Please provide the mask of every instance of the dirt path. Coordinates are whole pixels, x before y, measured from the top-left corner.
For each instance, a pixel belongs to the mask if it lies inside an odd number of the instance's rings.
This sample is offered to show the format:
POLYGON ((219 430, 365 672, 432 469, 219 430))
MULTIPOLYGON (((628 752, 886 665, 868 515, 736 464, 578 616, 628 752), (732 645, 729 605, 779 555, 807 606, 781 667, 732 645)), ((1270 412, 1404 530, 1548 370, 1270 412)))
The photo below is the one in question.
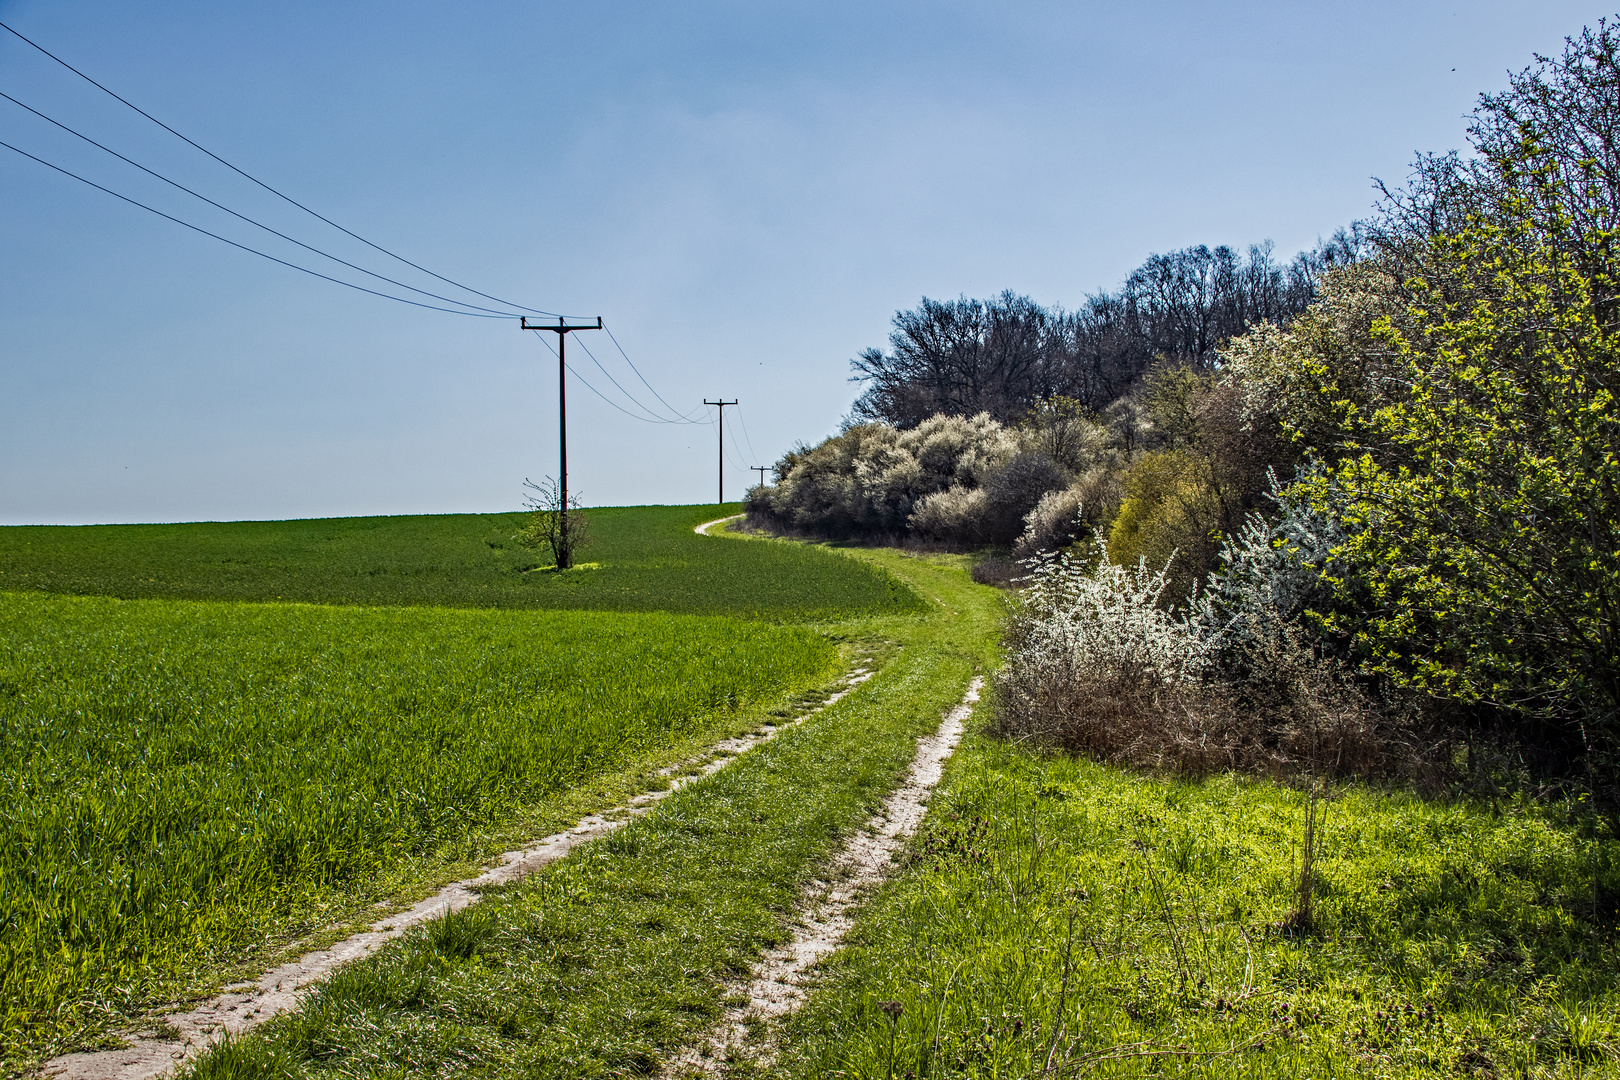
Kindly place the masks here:
POLYGON ((746 515, 740 514, 734 514, 707 522, 699 525, 694 528, 694 532, 701 536, 707 536, 710 528, 717 525, 744 517, 746 515))
POLYGON ((789 721, 715 744, 702 757, 658 771, 670 781, 667 789, 647 792, 601 815, 588 815, 569 830, 549 836, 528 847, 503 854, 501 864, 473 878, 451 884, 407 910, 377 922, 369 930, 275 968, 252 983, 238 984, 188 1010, 154 1018, 144 1027, 165 1033, 161 1036, 131 1035, 123 1049, 69 1054, 49 1060, 41 1067, 46 1076, 68 1080, 152 1080, 191 1060, 216 1041, 249 1031, 277 1014, 293 1008, 311 985, 344 964, 364 957, 413 926, 479 902, 479 888, 520 880, 591 840, 612 833, 692 781, 722 769, 740 755, 830 706, 873 675, 866 667, 856 667, 826 700, 789 721))
POLYGON ((961 703, 946 714, 936 734, 920 739, 907 779, 886 801, 882 810, 837 854, 824 879, 815 881, 804 898, 792 941, 766 954, 746 984, 738 983, 736 992, 747 995, 750 1004, 732 1009, 694 1045, 672 1060, 661 1074, 668 1080, 725 1074, 731 1061, 740 1059, 756 1066, 767 1065, 774 1057, 775 1022, 794 1009, 804 1000, 806 972, 836 949, 852 925, 855 906, 864 892, 882 880, 899 848, 923 821, 928 797, 941 778, 945 764, 958 743, 984 682, 981 676, 972 679, 961 703))

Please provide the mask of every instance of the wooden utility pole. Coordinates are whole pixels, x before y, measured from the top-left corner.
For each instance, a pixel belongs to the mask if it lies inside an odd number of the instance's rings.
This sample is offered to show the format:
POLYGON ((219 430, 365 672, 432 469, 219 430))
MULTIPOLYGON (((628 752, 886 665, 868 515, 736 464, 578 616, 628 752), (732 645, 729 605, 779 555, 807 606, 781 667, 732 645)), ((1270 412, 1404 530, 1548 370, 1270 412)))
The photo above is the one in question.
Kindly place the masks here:
POLYGON ((755 471, 760 473, 760 477, 759 486, 764 488, 765 484, 764 473, 770 468, 768 467, 753 466, 755 467, 750 467, 750 471, 755 471))
POLYGON ((542 323, 530 324, 526 317, 520 320, 521 329, 557 333, 559 366, 560 468, 560 501, 559 542, 556 554, 558 570, 565 570, 572 567, 572 548, 568 525, 567 448, 566 427, 566 377, 565 348, 566 334, 577 330, 603 329, 600 315, 594 324, 568 324, 559 316, 555 326, 542 323))
POLYGON ((705 399, 703 404, 719 406, 719 424, 716 433, 721 437, 718 446, 718 474, 719 478, 718 493, 718 502, 723 504, 723 467, 724 463, 723 452, 723 411, 725 406, 735 406, 739 402, 735 399, 729 402, 723 400, 711 401, 705 399))

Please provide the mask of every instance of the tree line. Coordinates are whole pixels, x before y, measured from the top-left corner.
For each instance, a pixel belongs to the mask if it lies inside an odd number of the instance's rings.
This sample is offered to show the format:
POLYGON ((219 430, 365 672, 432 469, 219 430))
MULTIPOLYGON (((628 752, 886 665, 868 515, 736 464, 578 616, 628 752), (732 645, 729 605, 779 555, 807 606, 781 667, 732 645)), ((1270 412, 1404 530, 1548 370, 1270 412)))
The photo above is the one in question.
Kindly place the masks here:
POLYGON ((1328 714, 1339 719, 1338 761, 1389 764, 1418 729, 1518 739, 1516 755, 1611 778, 1620 739, 1620 41, 1616 27, 1600 21, 1477 101, 1463 153, 1421 154, 1404 184, 1383 186, 1369 218, 1283 264, 1269 247, 1192 247, 1151 257, 1120 286, 1065 312, 1008 292, 987 300, 924 301, 896 315, 887 348, 866 350, 852 364, 864 388, 843 431, 817 446, 798 446, 777 464, 774 483, 750 492, 750 516, 762 527, 819 535, 880 536, 1002 551, 1039 580, 1011 650, 1001 707, 1009 728, 1051 733, 1074 701, 1122 701, 1129 684, 1154 705, 1159 742, 1123 742, 1166 761, 1165 738, 1258 762, 1328 714), (1073 603, 1146 635, 1123 653, 1077 655, 1073 603), (1174 699, 1184 725, 1165 727, 1163 703, 1174 699), (1119 614, 1149 598, 1158 616, 1119 614), (1254 727, 1227 721, 1241 715, 1272 717, 1254 727))
POLYGON ((1195 246, 1149 257, 1117 290, 1088 296, 1075 311, 1045 307, 1010 290, 989 299, 923 300, 917 308, 896 313, 887 349, 869 348, 853 361, 854 378, 867 386, 851 411, 855 419, 911 428, 934 414, 973 415, 983 412, 1002 422, 1015 421, 1047 401, 1063 397, 1091 409, 1103 409, 1129 391, 1155 364, 1167 361, 1203 371, 1215 365, 1218 346, 1256 323, 1285 323, 1310 304, 1323 273, 1358 260, 1368 247, 1364 229, 1360 224, 1341 230, 1315 248, 1279 264, 1270 242, 1250 246, 1244 255, 1229 246, 1195 246))

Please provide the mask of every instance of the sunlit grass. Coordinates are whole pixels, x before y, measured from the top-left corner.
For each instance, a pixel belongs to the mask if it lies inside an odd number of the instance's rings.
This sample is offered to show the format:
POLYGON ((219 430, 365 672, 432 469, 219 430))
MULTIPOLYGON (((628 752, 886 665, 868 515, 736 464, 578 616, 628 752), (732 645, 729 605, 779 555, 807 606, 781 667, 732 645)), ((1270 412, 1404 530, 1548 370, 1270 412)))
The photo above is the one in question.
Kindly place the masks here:
POLYGON ((428 856, 475 830, 626 763, 719 714, 778 700, 828 676, 836 663, 836 646, 811 631, 715 617, 567 612, 518 612, 73 598, 0 592, 0 1050, 7 1058, 179 990, 188 972, 250 954, 278 935, 317 924, 330 905, 353 901, 399 862, 428 856))
POLYGON ((589 509, 592 540, 578 558, 597 567, 589 572, 549 572, 550 554, 518 546, 511 538, 524 523, 520 514, 448 515, 149 525, 0 527, 0 589, 142 598, 303 601, 321 603, 646 611, 650 610, 797 620, 921 611, 919 599, 892 577, 868 564, 824 550, 786 543, 737 544, 693 534, 693 527, 737 510, 736 505, 589 509))
POLYGON ((552 1078, 655 1075, 667 1054, 711 1024, 761 950, 785 939, 784 918, 833 850, 878 807, 911 762, 917 735, 934 730, 975 673, 991 663, 999 596, 968 583, 961 561, 903 560, 890 551, 859 556, 902 573, 939 604, 932 615, 849 621, 837 630, 888 659, 876 676, 832 707, 673 796, 651 814, 455 916, 424 927, 327 980, 301 1009, 202 1059, 194 1074, 200 1080, 270 1077, 526 1076, 552 1078))
POLYGON ((1328 806, 1319 859, 1314 933, 1291 929, 1305 797, 1273 782, 1225 776, 1194 782, 1160 780, 1069 758, 1037 756, 980 736, 961 749, 904 871, 882 891, 811 1005, 790 1024, 785 1071, 799 1076, 1035 1076, 1050 1065, 1057 1076, 1299 1076, 1614 1075, 1620 1058, 1620 953, 1614 935, 1620 891, 1620 841, 1578 807, 1437 801, 1360 786, 1341 788, 1328 806), (904 1005, 897 1023, 878 1007, 885 1000, 904 1005))

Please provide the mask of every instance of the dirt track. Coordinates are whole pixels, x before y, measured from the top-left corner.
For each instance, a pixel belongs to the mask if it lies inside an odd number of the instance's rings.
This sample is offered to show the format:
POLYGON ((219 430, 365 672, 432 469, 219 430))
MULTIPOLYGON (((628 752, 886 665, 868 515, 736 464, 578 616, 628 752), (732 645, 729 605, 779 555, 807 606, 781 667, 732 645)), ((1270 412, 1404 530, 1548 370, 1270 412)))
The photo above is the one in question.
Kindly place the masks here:
POLYGON ((771 1026, 762 1029, 764 1037, 749 1041, 750 1021, 779 1019, 797 1007, 805 996, 804 976, 815 964, 835 950, 852 925, 854 910, 863 893, 883 879, 896 852, 923 821, 929 795, 942 777, 945 764, 958 743, 983 684, 983 677, 974 677, 959 704, 946 714, 936 734, 920 739, 907 779, 886 801, 882 810, 838 853, 823 880, 812 881, 791 941, 765 955, 749 981, 735 988, 748 996, 749 1005, 733 1009, 698 1042, 673 1060, 664 1071, 665 1078, 721 1075, 733 1057, 762 1066, 774 1057, 771 1026))
POLYGON ((475 877, 451 884, 405 911, 381 920, 368 930, 325 949, 314 951, 269 971, 252 983, 235 986, 191 1009, 154 1018, 145 1026, 173 1030, 179 1038, 131 1035, 123 1049, 68 1054, 44 1062, 44 1075, 63 1080, 151 1080, 195 1058, 213 1042, 251 1030, 277 1014, 295 1007, 307 988, 343 965, 367 955, 415 925, 479 902, 479 888, 518 880, 563 857, 582 844, 617 830, 690 782, 720 770, 748 750, 818 713, 871 677, 871 671, 859 667, 846 675, 839 688, 822 703, 789 722, 717 743, 701 758, 659 770, 670 783, 665 790, 647 792, 604 815, 588 815, 567 831, 551 835, 524 849, 504 853, 501 864, 475 877))
POLYGON ((707 530, 716 525, 743 517, 743 514, 736 514, 724 517, 700 524, 693 529, 695 533, 702 536, 708 536, 707 530))

